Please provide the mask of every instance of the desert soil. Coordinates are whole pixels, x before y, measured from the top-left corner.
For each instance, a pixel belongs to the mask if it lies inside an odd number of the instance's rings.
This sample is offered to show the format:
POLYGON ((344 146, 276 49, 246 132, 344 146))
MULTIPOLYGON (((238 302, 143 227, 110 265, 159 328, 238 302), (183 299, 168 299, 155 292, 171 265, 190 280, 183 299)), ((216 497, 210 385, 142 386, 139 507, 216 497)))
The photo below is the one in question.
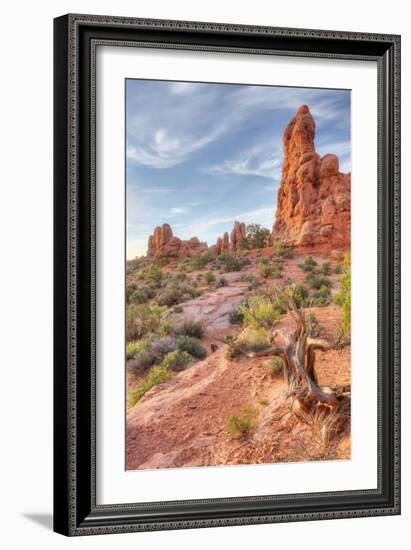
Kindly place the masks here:
MULTIPOLYGON (((281 375, 273 378, 268 373, 269 358, 241 358, 230 360, 225 359, 225 345, 219 339, 232 331, 228 315, 244 298, 249 291, 240 277, 245 273, 256 273, 254 262, 241 272, 224 274, 230 285, 181 304, 182 311, 174 317, 190 316, 204 321, 206 333, 203 343, 209 351, 207 358, 194 363, 184 371, 175 374, 172 379, 154 387, 127 412, 127 469, 147 469, 214 465, 333 459, 345 459, 350 457, 350 434, 343 435, 336 445, 323 448, 318 434, 292 414, 287 388, 281 375), (253 408, 258 412, 256 429, 246 436, 236 437, 227 431, 227 418, 245 407, 253 408), (215 352, 211 352, 211 343, 219 347, 215 352)), ((316 368, 320 384, 332 387, 350 385, 350 346, 343 349, 316 353, 316 368)), ((325 308, 312 308, 313 312, 322 326, 323 335, 332 340, 337 335, 341 316, 341 308, 331 305, 325 308)), ((286 261, 285 275, 297 282, 304 280, 304 274, 298 266, 301 258, 286 261)), ((293 320, 288 315, 281 320, 280 328, 293 328, 293 320)), ((128 374, 128 388, 133 388, 139 378, 128 374)), ((333 291, 337 289, 338 275, 332 275, 333 291)))

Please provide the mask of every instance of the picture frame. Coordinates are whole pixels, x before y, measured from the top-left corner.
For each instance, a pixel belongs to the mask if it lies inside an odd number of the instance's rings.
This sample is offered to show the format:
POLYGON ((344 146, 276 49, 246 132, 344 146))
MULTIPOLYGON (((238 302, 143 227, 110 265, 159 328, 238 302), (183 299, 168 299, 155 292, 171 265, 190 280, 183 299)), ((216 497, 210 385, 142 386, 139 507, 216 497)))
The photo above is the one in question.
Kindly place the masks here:
POLYGON ((54 531, 69 536, 240 525, 400 514, 400 36, 392 35, 147 19, 107 16, 69 14, 54 19, 54 375, 54 531), (305 59, 319 58, 370 61, 377 63, 377 122, 378 164, 377 168, 378 250, 378 386, 377 391, 378 487, 374 489, 250 496, 187 500, 144 502, 129 503, 97 504, 96 439, 96 321, 100 312, 96 301, 96 245, 99 239, 96 222, 96 69, 96 50, 102 43, 129 48, 148 47, 197 51, 287 56, 305 59))

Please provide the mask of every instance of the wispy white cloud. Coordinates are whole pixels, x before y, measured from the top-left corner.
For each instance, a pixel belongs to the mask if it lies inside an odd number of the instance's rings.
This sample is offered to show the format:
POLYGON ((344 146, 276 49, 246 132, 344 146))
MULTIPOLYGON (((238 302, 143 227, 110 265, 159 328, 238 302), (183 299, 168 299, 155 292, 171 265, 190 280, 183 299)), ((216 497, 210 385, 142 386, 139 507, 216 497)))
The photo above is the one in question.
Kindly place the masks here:
POLYGON ((130 144, 127 148, 127 158, 135 161, 140 164, 162 169, 169 168, 179 164, 191 157, 193 153, 216 140, 225 129, 224 125, 219 124, 213 128, 207 133, 196 139, 192 135, 188 134, 179 136, 171 135, 168 130, 161 128, 156 130, 147 140, 147 145, 138 145, 134 146, 130 144))
POLYGON ((241 152, 236 158, 227 160, 220 164, 209 167, 208 172, 213 174, 217 174, 225 175, 230 174, 240 176, 257 176, 271 179, 278 177, 281 165, 281 158, 275 144, 270 142, 266 142, 262 145, 258 145, 252 148, 249 148, 241 152))
POLYGON ((186 207, 174 207, 170 209, 170 213, 174 215, 175 214, 184 214, 188 213, 189 209, 186 207))

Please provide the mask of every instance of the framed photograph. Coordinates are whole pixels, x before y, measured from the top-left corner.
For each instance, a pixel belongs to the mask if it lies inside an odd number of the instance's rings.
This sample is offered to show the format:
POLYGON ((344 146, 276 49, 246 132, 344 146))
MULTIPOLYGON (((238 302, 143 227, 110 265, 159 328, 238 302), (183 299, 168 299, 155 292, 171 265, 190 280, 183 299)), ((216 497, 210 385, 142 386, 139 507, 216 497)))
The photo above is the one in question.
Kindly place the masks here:
POLYGON ((400 514, 400 36, 69 14, 54 20, 55 198, 55 273, 54 530, 68 536, 400 514))

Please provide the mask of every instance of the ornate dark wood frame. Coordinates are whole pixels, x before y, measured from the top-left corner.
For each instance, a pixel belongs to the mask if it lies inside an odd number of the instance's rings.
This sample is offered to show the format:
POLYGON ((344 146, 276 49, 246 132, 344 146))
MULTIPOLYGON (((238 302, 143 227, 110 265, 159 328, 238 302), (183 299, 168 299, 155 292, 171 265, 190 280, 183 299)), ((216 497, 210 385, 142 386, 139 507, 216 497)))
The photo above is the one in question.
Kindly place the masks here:
POLYGON ((55 247, 54 472, 54 530, 65 535, 81 535, 324 519, 400 514, 400 36, 390 35, 128 18, 69 14, 54 20, 54 123, 55 247), (328 493, 280 495, 96 506, 95 445, 95 192, 95 108, 96 48, 102 44, 309 57, 345 58, 376 62, 378 68, 378 212, 378 489, 360 490, 328 493))

